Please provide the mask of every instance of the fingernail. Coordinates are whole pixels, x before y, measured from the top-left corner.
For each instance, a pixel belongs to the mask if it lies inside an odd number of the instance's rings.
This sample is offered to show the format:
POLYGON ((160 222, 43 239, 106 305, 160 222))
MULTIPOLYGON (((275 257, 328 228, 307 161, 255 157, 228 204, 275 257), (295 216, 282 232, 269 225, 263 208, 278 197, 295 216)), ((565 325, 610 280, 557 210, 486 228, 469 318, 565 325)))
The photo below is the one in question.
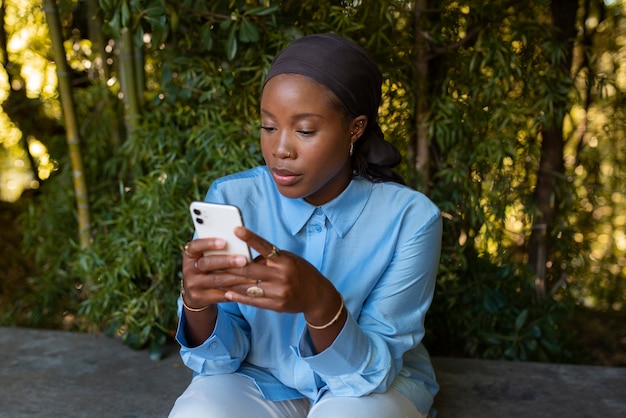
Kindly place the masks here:
POLYGON ((245 257, 241 256, 237 256, 236 258, 235 256, 234 262, 236 266, 245 266, 247 263, 247 261, 245 257))
POLYGON ((219 238, 216 238, 214 244, 218 247, 223 248, 225 245, 226 244, 224 240, 219 238))

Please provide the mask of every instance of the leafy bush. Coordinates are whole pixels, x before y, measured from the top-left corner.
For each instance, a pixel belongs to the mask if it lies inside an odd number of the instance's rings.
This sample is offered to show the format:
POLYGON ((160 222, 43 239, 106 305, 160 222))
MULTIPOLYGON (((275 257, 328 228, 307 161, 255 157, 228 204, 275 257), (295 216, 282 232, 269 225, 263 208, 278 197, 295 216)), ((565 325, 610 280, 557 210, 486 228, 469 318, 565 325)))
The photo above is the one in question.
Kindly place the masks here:
MULTIPOLYGON (((570 332, 561 326, 571 313, 572 303, 552 301, 546 305, 538 305, 532 296, 534 291, 532 275, 524 267, 504 266, 499 267, 484 258, 474 257, 466 260, 464 268, 459 265, 449 269, 442 267, 438 281, 437 294, 427 318, 426 344, 434 354, 452 356, 465 356, 494 359, 572 362, 575 356, 570 332)), ((444 265, 451 261, 443 259, 444 265)))

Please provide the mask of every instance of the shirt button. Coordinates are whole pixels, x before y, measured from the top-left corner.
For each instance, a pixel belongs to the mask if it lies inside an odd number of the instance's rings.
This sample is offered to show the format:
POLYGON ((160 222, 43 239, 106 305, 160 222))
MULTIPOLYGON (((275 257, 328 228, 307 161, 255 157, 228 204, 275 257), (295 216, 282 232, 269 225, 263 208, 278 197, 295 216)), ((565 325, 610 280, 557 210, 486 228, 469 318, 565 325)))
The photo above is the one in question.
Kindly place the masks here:
POLYGON ((213 350, 217 349, 218 345, 218 343, 217 342, 213 342, 209 345, 209 349, 213 350))
POLYGON ((322 215, 323 213, 321 208, 317 208, 315 211, 315 214, 318 215, 322 215))

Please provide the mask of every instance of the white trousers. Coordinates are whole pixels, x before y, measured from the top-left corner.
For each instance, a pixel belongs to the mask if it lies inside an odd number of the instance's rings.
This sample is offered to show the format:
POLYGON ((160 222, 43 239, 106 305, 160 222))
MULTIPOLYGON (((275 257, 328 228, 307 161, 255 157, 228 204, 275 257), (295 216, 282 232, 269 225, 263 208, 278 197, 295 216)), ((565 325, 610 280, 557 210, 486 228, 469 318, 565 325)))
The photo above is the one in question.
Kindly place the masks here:
POLYGON ((426 415, 420 413, 410 401, 394 389, 389 389, 386 393, 369 395, 361 397, 340 397, 327 393, 313 407, 307 398, 285 401, 274 402, 265 399, 250 378, 235 374, 223 374, 211 376, 196 376, 181 396, 177 399, 169 417, 174 418, 366 418, 426 418, 426 415))

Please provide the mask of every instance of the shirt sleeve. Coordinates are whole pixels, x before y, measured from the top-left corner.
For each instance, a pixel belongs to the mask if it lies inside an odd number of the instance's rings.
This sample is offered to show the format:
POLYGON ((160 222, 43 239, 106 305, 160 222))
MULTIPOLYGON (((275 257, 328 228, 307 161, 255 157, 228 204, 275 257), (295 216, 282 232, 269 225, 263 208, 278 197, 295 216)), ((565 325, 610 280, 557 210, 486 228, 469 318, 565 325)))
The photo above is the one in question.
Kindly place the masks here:
POLYGON ((186 320, 181 301, 179 297, 178 307, 179 319, 176 335, 176 340, 181 345, 180 353, 184 364, 196 374, 210 375, 235 372, 239 368, 243 359, 247 356, 250 346, 249 328, 245 320, 235 313, 237 304, 218 304, 218 314, 214 331, 210 337, 200 345, 192 348, 188 346, 184 330, 186 320))
POLYGON ((326 382, 326 389, 338 396, 360 396, 375 392, 385 392, 403 367, 402 358, 405 352, 419 345, 425 334, 424 323, 426 313, 432 301, 440 254, 442 227, 441 217, 439 212, 397 249, 390 264, 363 306, 357 319, 350 313, 342 330, 330 347, 320 353, 314 353, 306 328, 300 339, 296 353, 326 382))

